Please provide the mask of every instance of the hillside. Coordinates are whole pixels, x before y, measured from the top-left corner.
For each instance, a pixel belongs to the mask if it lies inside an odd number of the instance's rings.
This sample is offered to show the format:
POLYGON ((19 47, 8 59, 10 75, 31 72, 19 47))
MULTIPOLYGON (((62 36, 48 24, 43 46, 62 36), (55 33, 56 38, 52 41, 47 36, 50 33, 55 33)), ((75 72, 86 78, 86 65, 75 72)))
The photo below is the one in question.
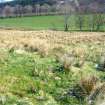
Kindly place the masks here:
POLYGON ((98 94, 92 99, 91 97, 88 102, 93 101, 97 105, 102 105, 103 101, 105 104, 105 97, 100 97, 100 95, 105 96, 105 91, 102 91, 102 89, 105 89, 105 75, 103 71, 98 71, 95 67, 99 61, 101 55, 103 51, 101 50, 105 48, 105 33, 95 32, 92 33, 88 32, 75 32, 71 33, 56 31, 27 31, 7 30, 0 30, 0 105, 87 105, 85 101, 90 96, 94 93, 96 93, 95 88, 98 89, 98 94), (102 92, 100 92, 100 87, 102 92))

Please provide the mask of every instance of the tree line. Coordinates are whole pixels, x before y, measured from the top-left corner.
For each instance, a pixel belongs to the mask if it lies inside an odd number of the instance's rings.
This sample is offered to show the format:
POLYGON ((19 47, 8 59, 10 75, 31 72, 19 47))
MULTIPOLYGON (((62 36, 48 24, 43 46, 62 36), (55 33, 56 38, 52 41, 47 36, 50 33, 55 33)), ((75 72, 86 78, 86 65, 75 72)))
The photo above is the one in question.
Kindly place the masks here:
POLYGON ((45 4, 41 5, 40 4, 32 5, 27 5, 23 6, 18 4, 18 5, 13 6, 7 5, 2 8, 0 8, 0 17, 12 17, 23 16, 38 15, 45 15, 52 14, 56 14, 56 12, 60 12, 59 9, 58 11, 56 5, 54 5, 50 6, 49 4, 45 4))
POLYGON ((105 11, 105 7, 104 3, 100 3, 99 0, 13 0, 15 1, 4 3, 0 3, 0 17, 5 17, 22 16, 39 15, 57 14, 66 14, 64 13, 68 14, 65 12, 69 12, 70 15, 71 11, 75 11, 75 12, 88 14, 89 13, 101 13, 99 12, 104 13, 105 11))

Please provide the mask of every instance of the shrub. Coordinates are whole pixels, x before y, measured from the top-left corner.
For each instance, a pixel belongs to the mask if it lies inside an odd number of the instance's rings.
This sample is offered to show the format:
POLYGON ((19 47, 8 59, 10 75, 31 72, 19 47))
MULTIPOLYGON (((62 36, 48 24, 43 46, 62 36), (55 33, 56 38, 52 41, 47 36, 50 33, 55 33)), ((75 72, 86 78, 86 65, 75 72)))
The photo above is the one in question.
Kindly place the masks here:
POLYGON ((90 76, 86 78, 82 78, 80 81, 80 85, 84 90, 86 93, 86 95, 89 95, 94 88, 95 88, 97 80, 98 80, 97 77, 93 76, 90 76))
POLYGON ((78 100, 83 100, 88 96, 89 96, 94 89, 96 85, 98 79, 94 76, 90 76, 87 78, 81 78, 81 79, 78 83, 74 85, 72 89, 70 89, 67 93, 68 95, 76 97, 78 100))
POLYGON ((90 105, 94 105, 92 104, 96 105, 104 105, 105 104, 105 83, 101 83, 99 84, 97 85, 99 86, 95 86, 97 87, 93 90, 88 98, 88 102, 90 105), (104 104, 103 104, 103 103, 104 103, 104 104))

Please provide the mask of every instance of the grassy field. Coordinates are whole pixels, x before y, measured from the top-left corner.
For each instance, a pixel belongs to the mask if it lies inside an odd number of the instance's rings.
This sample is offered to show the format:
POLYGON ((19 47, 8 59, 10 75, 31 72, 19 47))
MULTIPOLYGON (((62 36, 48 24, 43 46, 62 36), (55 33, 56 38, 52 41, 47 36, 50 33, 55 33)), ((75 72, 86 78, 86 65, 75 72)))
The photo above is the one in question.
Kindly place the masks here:
POLYGON ((55 28, 62 29, 63 27, 64 22, 63 24, 64 19, 63 21, 63 16, 34 16, 32 17, 28 17, 14 18, 0 19, 0 26, 9 27, 18 28, 33 29, 37 29, 35 30, 40 29, 38 30, 43 29, 51 29, 55 28))
POLYGON ((98 64, 100 58, 104 51, 105 47, 105 33, 100 33, 92 32, 94 33, 86 32, 73 32, 69 33, 57 31, 24 31, 4 30, 0 30, 0 105, 89 105, 87 98, 98 90, 98 94, 94 97, 93 101, 96 105, 100 105, 104 103, 105 94, 104 87, 105 81, 105 75, 103 71, 98 71, 95 67, 96 64, 98 64), (100 97, 103 95, 104 97, 100 97))
MULTIPOLYGON (((30 29, 39 30, 41 29, 46 30, 44 29, 48 30, 50 29, 53 30, 64 30, 64 16, 34 16, 32 17, 22 17, 12 18, 8 18, 0 19, 0 26, 3 27, 15 28, 20 29, 30 29)), ((90 22, 91 16, 92 15, 81 15, 82 19, 82 24, 83 24, 82 28, 83 26, 82 30, 89 31, 91 30, 92 22, 90 22)), ((78 20, 78 16, 76 16, 72 15, 72 17, 71 15, 68 22, 69 24, 69 30, 80 30, 79 27, 77 20, 78 20)), ((105 29, 105 24, 103 24, 100 29, 102 31, 104 31, 105 29)), ((102 16, 104 16, 103 14, 102 16)), ((95 27, 96 29, 96 26, 95 27)))

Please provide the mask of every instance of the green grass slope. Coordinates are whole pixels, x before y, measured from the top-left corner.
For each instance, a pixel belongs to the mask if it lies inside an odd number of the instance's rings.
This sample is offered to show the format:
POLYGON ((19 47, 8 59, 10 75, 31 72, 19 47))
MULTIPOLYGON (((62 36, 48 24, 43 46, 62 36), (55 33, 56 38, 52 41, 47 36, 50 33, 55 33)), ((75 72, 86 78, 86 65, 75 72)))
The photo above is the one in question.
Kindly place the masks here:
MULTIPOLYGON (((15 52, 17 51, 11 52, 7 50, 1 50, 0 53, 0 105, 46 105, 85 105, 87 104, 83 101, 79 100, 76 98, 68 95, 68 96, 65 95, 67 91, 75 85, 81 78, 81 73, 85 78, 89 75, 94 75, 99 78, 101 77, 103 81, 105 76, 103 73, 103 72, 96 71, 95 67, 95 63, 94 63, 90 61, 86 61, 83 67, 81 68, 76 67, 72 67, 71 72, 72 70, 76 72, 72 72, 66 73, 63 71, 59 71, 60 64, 56 62, 56 61, 52 56, 44 57, 45 58, 41 57, 40 56, 38 53, 33 53, 27 52, 19 53, 15 52), (55 69, 54 73, 51 68, 55 68, 55 69), (78 71, 82 71, 81 70, 83 71, 79 73, 78 71)), ((91 59, 92 55, 89 59, 91 59)))
MULTIPOLYGON (((64 30, 64 24, 65 16, 61 16, 63 15, 59 16, 39 16, 25 17, 9 18, 0 19, 0 27, 16 28, 17 29, 29 29, 33 30, 31 29, 38 30, 46 30, 44 29, 49 30, 47 29, 56 30, 64 30)), ((92 24, 91 19, 92 19, 91 15, 81 15, 82 19, 81 17, 82 21, 81 19, 82 26, 82 30, 87 31, 91 31, 92 24)), ((79 25, 78 16, 73 15, 71 16, 70 17, 68 22, 69 26, 69 30, 80 30, 79 25)), ((102 24, 99 30, 102 31, 104 31, 105 29, 105 24, 102 24)), ((96 23, 94 27, 95 29, 96 32, 96 23)), ((97 18, 96 14, 95 16, 94 14, 95 18, 97 18)), ((100 16, 103 17, 104 17, 104 15, 100 16)))

